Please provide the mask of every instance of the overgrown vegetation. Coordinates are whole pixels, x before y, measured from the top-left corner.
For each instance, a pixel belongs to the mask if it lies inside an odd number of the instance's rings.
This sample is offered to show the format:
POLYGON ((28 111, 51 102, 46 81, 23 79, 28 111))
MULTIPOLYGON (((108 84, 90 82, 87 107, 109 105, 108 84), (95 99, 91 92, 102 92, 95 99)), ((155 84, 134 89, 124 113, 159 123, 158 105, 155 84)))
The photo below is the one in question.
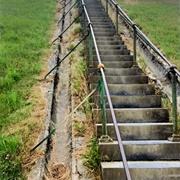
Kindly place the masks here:
POLYGON ((102 161, 102 158, 99 152, 98 139, 96 138, 92 138, 89 143, 87 147, 88 147, 87 152, 86 150, 86 154, 81 154, 81 155, 84 159, 84 165, 90 169, 92 173, 97 175, 97 173, 99 173, 100 162, 102 161))
POLYGON ((154 0, 148 1, 150 0, 127 0, 129 1, 121 0, 116 0, 120 7, 127 12, 128 15, 138 26, 157 47, 161 50, 172 63, 177 65, 178 69, 180 70, 179 60, 180 56, 180 40, 179 42, 180 36, 180 30, 179 19, 180 13, 179 4, 179 0, 157 0, 159 1, 154 0))
MULTIPOLYGON (((97 180, 99 177, 100 171, 99 166, 101 161, 101 157, 99 153, 98 141, 97 138, 94 138, 95 133, 94 128, 94 124, 92 121, 92 117, 91 106, 89 100, 85 100, 87 101, 79 108, 79 112, 85 113, 85 117, 81 115, 81 118, 77 117, 78 115, 74 119, 73 126, 74 132, 74 136, 78 136, 83 137, 85 138, 85 142, 84 146, 86 146, 84 153, 80 153, 81 157, 83 160, 84 164, 90 173, 92 177, 93 174, 97 180)), ((75 103, 75 105, 79 104, 81 102, 85 99, 89 92, 88 93, 87 80, 86 82, 87 76, 87 66, 86 62, 85 49, 83 44, 81 44, 78 48, 78 53, 73 53, 75 54, 71 55, 71 59, 72 65, 71 64, 72 72, 72 78, 71 76, 72 84, 72 92, 75 103)), ((72 31, 73 36, 75 37, 79 37, 80 39, 80 35, 83 28, 79 25, 81 24, 76 24, 72 31)), ((73 47, 72 43, 68 48, 69 48, 73 47)))
POLYGON ((50 31, 49 31, 52 24, 55 13, 57 0, 48 1, 48 0, 39 1, 27 0, 0 0, 0 79, 0 135, 0 179, 23 179, 22 170, 22 165, 28 152, 28 145, 32 144, 33 138, 37 138, 36 134, 42 124, 40 120, 38 122, 27 120, 32 112, 34 107, 38 100, 38 94, 29 96, 32 91, 32 86, 38 82, 37 77, 41 72, 43 64, 43 57, 47 56, 47 52, 46 49, 49 48, 50 31))

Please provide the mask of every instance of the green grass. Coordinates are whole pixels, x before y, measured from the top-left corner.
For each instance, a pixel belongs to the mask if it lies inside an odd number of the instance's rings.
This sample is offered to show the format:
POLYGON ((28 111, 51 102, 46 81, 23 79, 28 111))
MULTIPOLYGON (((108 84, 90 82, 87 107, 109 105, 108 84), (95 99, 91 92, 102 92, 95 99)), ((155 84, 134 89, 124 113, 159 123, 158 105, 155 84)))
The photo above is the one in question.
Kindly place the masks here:
POLYGON ((138 26, 147 36, 165 55, 172 63, 176 64, 179 70, 180 70, 180 62, 179 64, 180 56, 180 4, 179 0, 127 0, 129 1, 121 0, 116 0, 116 1, 119 5, 138 26))
MULTIPOLYGON (((41 68, 43 63, 42 58, 44 56, 45 50, 49 47, 50 31, 49 31, 53 22, 55 13, 57 0, 45 0, 41 1, 27 0, 0 0, 0 134, 0 160, 0 168, 3 173, 0 172, 0 179, 18 179, 21 173, 21 166, 16 157, 22 150, 13 143, 19 144, 19 141, 17 137, 12 138, 7 135, 3 135, 10 124, 14 124, 24 119, 29 115, 33 102, 29 102, 28 99, 33 84, 37 83, 36 77, 41 72, 41 68), (4 157, 8 154, 12 160, 5 163, 4 157), (17 166, 16 170, 9 170, 13 163, 18 165, 17 166), (1 150, 2 145, 5 149, 1 150), (12 150, 10 150, 12 145, 12 150)), ((21 133, 20 138, 21 139, 23 135, 21 133)))

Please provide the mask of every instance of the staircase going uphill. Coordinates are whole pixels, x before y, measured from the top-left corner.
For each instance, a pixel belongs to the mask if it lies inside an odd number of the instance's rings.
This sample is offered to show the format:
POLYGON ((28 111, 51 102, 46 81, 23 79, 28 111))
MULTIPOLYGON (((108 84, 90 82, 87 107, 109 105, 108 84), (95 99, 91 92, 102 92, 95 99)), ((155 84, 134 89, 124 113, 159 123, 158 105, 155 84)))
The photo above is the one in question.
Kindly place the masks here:
MULTIPOLYGON (((102 62, 105 66, 105 73, 108 86, 110 93, 113 106, 121 135, 126 156, 132 180, 176 180, 180 179, 180 142, 168 142, 168 137, 172 135, 173 127, 169 120, 168 110, 161 107, 161 95, 156 95, 154 86, 152 84, 148 84, 148 77, 144 75, 139 67, 133 63, 133 57, 119 35, 117 35, 113 24, 107 15, 99 0, 85 0, 86 8, 92 24, 100 55, 102 62)), ((100 151, 104 161, 101 163, 102 175, 102 180, 125 180, 126 177, 118 144, 114 126, 108 104, 106 105, 107 121, 107 133, 113 140, 113 142, 103 143, 99 143, 100 151)), ((95 50, 93 50, 93 66, 89 66, 89 82, 92 88, 96 85, 100 77, 97 69, 98 63, 95 50)), ((101 118, 97 124, 97 135, 99 138, 102 134, 102 129, 101 118)))

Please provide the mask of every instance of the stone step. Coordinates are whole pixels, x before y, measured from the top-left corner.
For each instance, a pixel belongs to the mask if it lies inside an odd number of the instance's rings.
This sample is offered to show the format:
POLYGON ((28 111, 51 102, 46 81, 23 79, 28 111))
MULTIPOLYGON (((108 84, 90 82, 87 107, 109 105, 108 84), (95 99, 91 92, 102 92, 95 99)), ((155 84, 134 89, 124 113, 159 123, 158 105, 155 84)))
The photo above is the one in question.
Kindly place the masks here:
POLYGON ((96 26, 97 24, 100 25, 109 25, 111 23, 109 21, 106 21, 102 22, 93 22, 93 24, 91 25, 96 26))
POLYGON ((115 32, 113 31, 106 32, 100 31, 95 31, 94 33, 96 38, 97 36, 100 37, 110 37, 115 35, 115 32))
POLYGON ((97 18, 93 17, 93 19, 91 16, 91 20, 92 24, 102 22, 109 23, 110 25, 111 21, 109 19, 101 17, 97 18))
MULTIPOLYGON (((156 108, 154 107, 159 108, 161 107, 161 96, 159 95, 149 95, 141 96, 143 95, 135 96, 119 96, 111 95, 111 99, 113 107, 114 108, 156 108)), ((100 101, 100 96, 95 95, 93 96, 92 97, 92 102, 98 105, 99 105, 100 101)), ((106 100, 106 105, 107 109, 109 107, 107 99, 106 100)))
MULTIPOLYGON (((114 110, 116 118, 118 123, 138 123, 145 122, 143 123, 150 122, 169 122, 169 116, 168 109, 160 108, 141 108, 119 109, 115 108, 114 110)), ((107 122, 109 123, 113 123, 111 114, 110 109, 106 109, 107 122)), ((95 109, 93 111, 95 117, 101 116, 99 110, 95 109)), ((99 123, 101 119, 99 117, 99 123)))
MULTIPOLYGON (((172 142, 165 140, 151 140, 147 141, 143 140, 144 141, 123 141, 123 144, 126 156, 128 161, 132 161, 147 160, 147 161, 154 160, 180 160, 180 142, 172 142)), ((120 161, 122 160, 121 155, 119 150, 119 146, 117 141, 115 141, 111 143, 99 143, 100 152, 101 156, 102 154, 103 160, 110 161, 120 161)))
POLYGON ((114 27, 110 26, 106 27, 107 26, 97 26, 93 28, 93 29, 95 33, 100 31, 101 32, 110 32, 110 31, 115 33, 116 31, 114 27))
MULTIPOLYGON (((107 55, 130 55, 130 51, 125 49, 106 49, 108 50, 102 49, 104 50, 99 49, 99 54, 104 56, 107 55)), ((96 55, 96 51, 94 50, 93 49, 93 54, 96 55)))
MULTIPOLYGON (((133 56, 131 55, 101 55, 100 57, 103 64, 108 65, 105 67, 112 68, 111 65, 111 64, 116 63, 118 63, 124 61, 131 61, 132 64, 133 62, 133 56)), ((94 54, 93 59, 96 66, 96 63, 98 63, 98 60, 96 54, 95 56, 94 54)), ((114 66, 113 68, 115 68, 114 66)))
MULTIPOLYGON (((117 61, 113 61, 113 60, 110 62, 108 61, 108 57, 106 56, 101 56, 101 60, 102 58, 103 60, 102 64, 103 63, 106 69, 106 67, 111 68, 129 68, 133 67, 134 63, 133 65, 133 61, 129 61, 125 59, 127 59, 125 55, 125 57, 121 56, 118 58, 123 60, 122 61, 118 61, 117 59, 117 61), (107 59, 105 59, 106 57, 107 59)), ((87 66, 92 67, 98 67, 97 57, 94 57, 96 58, 92 58, 96 61, 94 62, 87 61, 87 66)), ((111 58, 115 58, 113 56, 109 56, 109 60, 111 60, 111 58)))
MULTIPOLYGON (((132 95, 140 95, 144 96, 145 95, 154 95, 155 93, 154 86, 150 84, 108 84, 108 87, 110 95, 119 95, 123 96, 132 95)), ((91 87, 91 89, 93 89, 98 85, 96 84, 92 84, 91 87)), ((96 92, 99 93, 99 91, 96 92)))
POLYGON ((94 33, 96 37, 98 34, 98 33, 102 33, 99 35, 103 36, 107 36, 112 35, 110 36, 115 35, 116 32, 114 28, 108 28, 108 29, 103 27, 102 28, 94 29, 94 33))
POLYGON ((101 46, 105 45, 103 46, 110 45, 122 45, 120 46, 124 45, 124 42, 121 40, 115 40, 117 41, 113 40, 115 41, 104 40, 98 39, 101 37, 97 38, 97 37, 95 38, 99 41, 96 42, 98 42, 98 46, 99 46, 103 45, 101 46))
MULTIPOLYGON (((176 180, 180 179, 180 162, 178 161, 128 161, 128 165, 132 179, 135 180, 176 180)), ((122 162, 102 162, 101 165, 102 175, 102 179, 105 180, 125 180, 127 179, 125 174, 124 167, 122 162)))
MULTIPOLYGON (((101 50, 106 50, 106 49, 110 50, 108 49, 121 50, 119 49, 124 50, 122 49, 126 50, 127 50, 127 46, 126 45, 118 44, 98 44, 98 48, 101 52, 101 50)), ((95 49, 94 45, 93 48, 94 49, 95 49)))
POLYGON ((103 16, 99 17, 91 16, 91 22, 93 20, 98 21, 100 19, 106 20, 110 20, 110 19, 106 17, 108 16, 103 16))
MULTIPOLYGON (((137 140, 166 140, 171 136, 173 132, 173 128, 172 123, 118 123, 119 131, 120 131, 122 140, 127 140, 125 141, 132 140, 130 141, 137 140)), ((107 123, 107 133, 113 140, 117 140, 117 137, 115 132, 114 125, 113 123, 107 123)), ((102 134, 102 124, 96 124, 97 132, 97 137, 100 138, 102 134)))
MULTIPOLYGON (((108 84, 148 84, 148 77, 146 76, 139 75, 136 75, 132 76, 106 76, 107 85, 108 84)), ((100 78, 100 76, 95 76, 95 75, 93 76, 88 79, 89 83, 93 84, 98 82, 100 78)))
POLYGON ((99 41, 118 41, 122 40, 121 37, 118 37, 118 38, 114 36, 110 36, 109 37, 107 36, 106 36, 102 37, 104 36, 100 37, 96 36, 96 38, 95 36, 96 40, 98 43, 99 45, 99 41))
MULTIPOLYGON (((105 72, 104 70, 106 76, 125 76, 140 75, 142 74, 142 70, 139 68, 118 68, 120 69, 116 68, 117 69, 109 68, 105 68, 105 72)), ((98 75, 100 74, 98 69, 96 68, 98 67, 94 68, 89 67, 88 70, 88 74, 91 75, 98 75)))
POLYGON ((110 29, 114 29, 115 31, 115 29, 114 25, 110 24, 102 25, 96 24, 95 28, 94 26, 93 29, 95 31, 99 29, 107 29, 105 30, 110 29))

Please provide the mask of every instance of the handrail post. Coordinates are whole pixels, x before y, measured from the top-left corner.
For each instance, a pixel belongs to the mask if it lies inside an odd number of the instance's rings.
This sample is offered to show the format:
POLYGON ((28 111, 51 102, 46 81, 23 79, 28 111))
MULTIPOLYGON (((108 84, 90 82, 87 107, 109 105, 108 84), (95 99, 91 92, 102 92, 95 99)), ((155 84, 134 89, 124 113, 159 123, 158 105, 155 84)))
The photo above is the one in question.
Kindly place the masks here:
POLYGON ((116 34, 118 34, 118 4, 115 5, 116 9, 116 34))
POLYGON ((105 95, 104 83, 101 77, 100 84, 100 101, 101 111, 102 117, 101 115, 102 121, 102 135, 106 136, 107 134, 107 127, 106 112, 106 106, 105 108, 106 104, 105 95))
POLYGON ((89 38, 89 55, 90 65, 93 66, 93 53, 92 50, 93 48, 92 35, 90 31, 89 38))
POLYGON ((134 35, 133 38, 133 49, 134 53, 133 60, 133 64, 136 65, 136 43, 137 37, 136 28, 136 24, 133 24, 132 26, 134 35))
POLYGON ((106 13, 108 17, 108 0, 106 0, 106 13))
POLYGON ((180 141, 180 134, 178 134, 178 130, 179 130, 178 126, 177 113, 177 92, 176 88, 177 82, 177 76, 175 70, 173 70, 177 67, 174 65, 173 64, 170 68, 170 72, 172 85, 172 114, 173 130, 173 134, 172 136, 168 138, 168 140, 173 141, 180 141))
MULTIPOLYGON (((107 124, 106 109, 106 103, 105 88, 104 83, 102 75, 99 81, 100 98, 100 100, 101 113, 102 125, 102 134, 99 140, 99 142, 113 142, 113 140, 109 135, 108 137, 107 130, 107 124)), ((102 64, 100 64, 101 69, 103 67, 105 66, 102 64)), ((100 72, 101 72, 99 67, 98 67, 100 72)))
MULTIPOLYGON (((83 30, 84 36, 86 33, 86 16, 84 11, 83 18, 83 26, 84 24, 83 30)), ((85 7, 85 4, 84 5, 85 7)))

